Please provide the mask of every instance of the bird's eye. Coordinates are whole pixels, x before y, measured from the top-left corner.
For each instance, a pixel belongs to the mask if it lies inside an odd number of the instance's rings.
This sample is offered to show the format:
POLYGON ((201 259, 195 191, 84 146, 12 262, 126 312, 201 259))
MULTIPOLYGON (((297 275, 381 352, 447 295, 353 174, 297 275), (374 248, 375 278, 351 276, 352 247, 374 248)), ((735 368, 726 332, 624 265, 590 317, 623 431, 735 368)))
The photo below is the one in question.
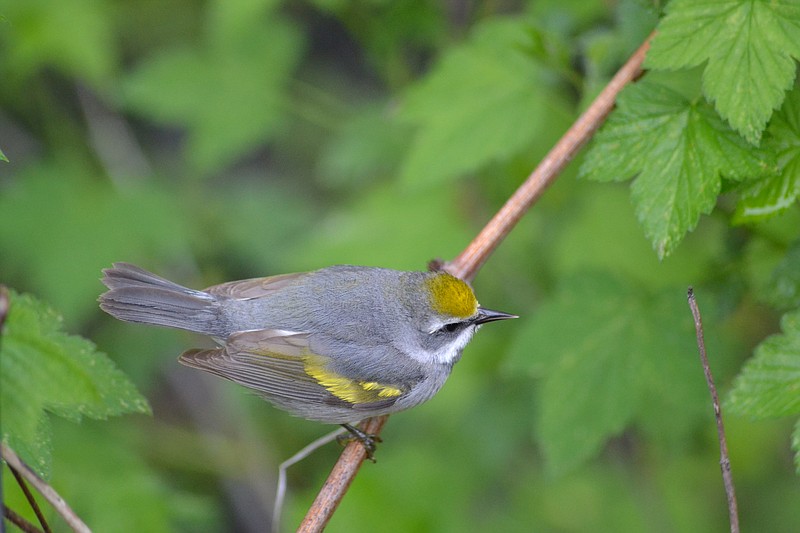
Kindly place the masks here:
POLYGON ((445 324, 442 328, 442 330, 450 333, 454 332, 459 328, 460 324, 460 323, 455 322, 457 323, 453 323, 445 324))

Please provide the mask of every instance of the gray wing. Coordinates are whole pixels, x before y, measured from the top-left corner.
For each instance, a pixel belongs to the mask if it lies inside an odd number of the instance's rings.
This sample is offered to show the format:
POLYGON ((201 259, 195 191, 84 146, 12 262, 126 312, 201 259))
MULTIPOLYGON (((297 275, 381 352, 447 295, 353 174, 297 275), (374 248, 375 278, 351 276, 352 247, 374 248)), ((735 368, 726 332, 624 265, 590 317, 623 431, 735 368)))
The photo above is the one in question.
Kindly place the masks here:
POLYGON ((246 300, 268 296, 287 287, 295 283, 297 279, 305 275, 305 273, 292 273, 287 274, 229 282, 213 286, 205 289, 205 292, 218 296, 228 297, 233 299, 246 300))
POLYGON ((399 384, 386 384, 343 376, 329 369, 330 358, 312 353, 309 347, 308 334, 273 329, 233 333, 224 346, 216 349, 186 351, 178 360, 185 365, 211 373, 252 389, 277 406, 304 418, 326 422, 337 423, 356 421, 379 412, 388 412, 398 399, 408 392, 409 387, 399 384))

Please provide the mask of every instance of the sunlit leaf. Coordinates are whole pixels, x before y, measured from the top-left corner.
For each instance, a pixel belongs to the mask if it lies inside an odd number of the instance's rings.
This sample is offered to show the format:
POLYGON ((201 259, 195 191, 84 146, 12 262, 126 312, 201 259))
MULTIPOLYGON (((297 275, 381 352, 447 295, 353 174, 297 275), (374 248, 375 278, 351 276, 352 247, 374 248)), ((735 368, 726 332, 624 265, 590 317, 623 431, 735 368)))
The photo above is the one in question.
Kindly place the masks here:
POLYGON ((800 88, 795 88, 787 97, 781 110, 773 116, 768 129, 768 135, 764 142, 765 149, 775 153, 777 161, 777 172, 753 183, 744 184, 741 188, 741 197, 734 218, 737 223, 757 222, 781 213, 796 203, 800 195, 800 88))
POLYGON ((795 60, 800 58, 800 4, 794 1, 774 2, 755 0, 674 0, 667 5, 667 15, 660 24, 647 58, 647 67, 663 69, 675 69, 695 66, 707 62, 703 78, 703 91, 724 118, 751 143, 757 143, 774 109, 779 107, 795 78, 797 66, 795 60))
POLYGON ((619 97, 617 108, 597 135, 581 169, 581 176, 600 181, 623 181, 635 176, 631 191, 638 218, 657 253, 662 258, 670 254, 688 231, 694 229, 701 215, 709 213, 715 205, 721 189, 722 177, 736 180, 753 179, 770 171, 771 160, 768 154, 756 151, 726 125, 706 103, 691 100, 671 88, 645 80, 627 88, 619 97))

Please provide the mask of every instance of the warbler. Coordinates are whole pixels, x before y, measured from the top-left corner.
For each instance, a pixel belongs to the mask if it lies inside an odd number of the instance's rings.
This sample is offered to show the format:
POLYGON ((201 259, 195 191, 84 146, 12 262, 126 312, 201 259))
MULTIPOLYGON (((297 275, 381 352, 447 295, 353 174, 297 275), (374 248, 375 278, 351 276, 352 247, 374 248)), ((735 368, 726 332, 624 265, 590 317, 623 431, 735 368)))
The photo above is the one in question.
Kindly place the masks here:
POLYGON ((310 420, 343 425, 364 444, 371 457, 375 441, 352 424, 367 418, 408 409, 428 400, 440 390, 474 333, 485 323, 518 317, 480 307, 469 284, 443 271, 415 272, 347 265, 335 266, 314 271, 228 282, 199 291, 184 287, 128 263, 114 263, 112 268, 103 270, 102 282, 109 290, 99 297, 101 309, 120 320, 187 330, 211 337, 220 347, 188 350, 179 356, 180 363, 220 376, 251 389, 276 406, 292 414, 310 420))

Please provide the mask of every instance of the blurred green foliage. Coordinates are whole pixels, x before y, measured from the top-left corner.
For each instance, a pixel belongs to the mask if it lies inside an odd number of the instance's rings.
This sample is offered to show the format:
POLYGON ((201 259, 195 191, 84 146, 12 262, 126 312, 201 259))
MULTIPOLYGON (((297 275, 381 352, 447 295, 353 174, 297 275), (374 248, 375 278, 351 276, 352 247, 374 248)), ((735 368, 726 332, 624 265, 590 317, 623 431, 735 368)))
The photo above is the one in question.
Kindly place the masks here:
POLYGON ((68 419, 79 421, 84 417, 101 419, 126 413, 149 413, 150 409, 145 399, 138 393, 133 385, 104 354, 98 353, 90 342, 78 336, 63 334, 60 317, 32 297, 11 292, 9 298, 10 304, 5 322, 0 353, 0 403, 3 409, 2 439, 18 452, 21 458, 33 467, 40 475, 49 476, 50 462, 50 436, 49 421, 43 411, 48 410, 68 419))
MULTIPOLYGON (((521 222, 474 281, 482 304, 522 315, 520 320, 484 329, 471 343, 444 390, 426 405, 390 418, 375 465, 365 465, 328 528, 332 531, 531 531, 706 531, 727 528, 712 410, 698 361, 685 287, 694 285, 703 316, 712 366, 724 398, 735 385, 726 422, 744 530, 794 531, 800 523, 800 497, 792 449, 800 451, 797 400, 800 210, 800 90, 793 84, 800 3, 729 2, 739 18, 726 19, 718 2, 655 2, 644 0, 445 3, 408 0, 281 2, 275 0, 0 0, 0 148, 0 240, 0 282, 38 297, 64 316, 66 330, 89 337, 128 375, 152 405, 153 417, 123 416, 105 422, 56 420, 50 428, 52 483, 90 525, 101 531, 262 531, 270 519, 277 464, 329 428, 289 417, 233 385, 176 365, 177 353, 205 342, 188 334, 118 323, 96 309, 100 271, 114 261, 131 261, 191 287, 344 263, 422 270, 430 259, 456 256, 657 23, 663 20, 643 81, 625 90, 606 126, 521 222)), ((298 524, 339 452, 333 444, 290 470, 290 494, 284 514, 286 530, 298 524)), ((20 392, 2 404, 3 431, 25 402, 60 413, 38 393, 61 395, 61 382, 46 391, 20 392)), ((3 475, 3 498, 16 510, 31 515, 9 475, 3 475)))

